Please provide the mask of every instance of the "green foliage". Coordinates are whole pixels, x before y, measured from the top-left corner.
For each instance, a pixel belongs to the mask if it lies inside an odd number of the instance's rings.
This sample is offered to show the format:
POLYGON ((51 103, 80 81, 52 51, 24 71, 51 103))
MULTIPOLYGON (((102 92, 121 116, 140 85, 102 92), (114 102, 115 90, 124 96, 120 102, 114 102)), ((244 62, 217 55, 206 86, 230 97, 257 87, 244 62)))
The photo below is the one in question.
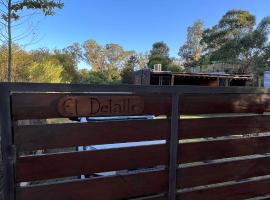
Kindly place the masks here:
POLYGON ((169 57, 169 48, 166 43, 162 42, 157 42, 153 44, 152 49, 150 52, 148 64, 148 68, 153 69, 155 64, 161 64, 162 66, 162 70, 164 71, 168 70, 168 66, 172 63, 171 59, 169 57))
POLYGON ((121 79, 123 84, 133 84, 134 80, 134 71, 132 67, 131 66, 127 66, 123 68, 121 72, 121 79))
POLYGON ((262 68, 266 68, 268 64, 266 54, 267 56, 268 42, 268 38, 270 21, 269 17, 264 18, 258 25, 255 29, 256 21, 255 16, 246 11, 238 10, 233 10, 226 13, 217 25, 210 29, 205 30, 202 42, 206 44, 207 49, 206 50, 207 54, 206 54, 204 59, 210 62, 216 61, 229 64, 236 64, 239 66, 236 71, 231 71, 231 73, 262 73, 262 68))
POLYGON ((54 58, 58 61, 59 65, 63 66, 63 70, 61 75, 62 77, 62 82, 69 83, 76 83, 78 78, 77 68, 77 64, 73 57, 69 54, 63 53, 55 52, 53 56, 52 54, 52 58, 54 58))
POLYGON ((56 65, 56 63, 52 61, 44 59, 41 63, 34 62, 28 67, 27 68, 28 80, 32 82, 41 83, 60 83, 62 80, 61 76, 63 69, 64 68, 60 65, 56 65))
POLYGON ((80 62, 83 58, 81 45, 79 43, 75 43, 67 47, 62 50, 62 53, 67 54, 71 56, 74 62, 74 63, 78 64, 78 62, 80 62))
MULTIPOLYGON (((17 82, 25 81, 26 79, 26 75, 25 70, 28 65, 32 63, 32 58, 31 54, 30 54, 20 47, 16 45, 13 45, 12 49, 13 57, 13 69, 12 67, 13 80, 17 82)), ((0 81, 6 81, 7 79, 7 74, 8 74, 7 70, 8 54, 8 50, 7 46, 3 45, 4 46, 0 46, 0 81)))
POLYGON ((193 25, 194 26, 188 27, 187 33, 188 31, 187 40, 183 46, 181 47, 180 47, 178 55, 184 60, 184 65, 187 67, 195 67, 199 65, 200 64, 200 60, 202 56, 202 53, 204 45, 201 42, 203 35, 203 23, 201 20, 197 20, 193 25))
POLYGON ((165 42, 161 41, 162 42, 157 42, 153 44, 152 49, 150 52, 150 55, 159 55, 165 57, 169 57, 169 48, 165 42))
POLYGON ((97 72, 85 69, 81 69, 83 70, 79 70, 79 76, 78 83, 87 84, 117 84, 121 82, 119 80, 115 80, 109 81, 107 77, 108 77, 107 71, 99 72, 97 72))
POLYGON ((83 47, 84 49, 84 57, 87 63, 90 64, 93 71, 103 71, 105 67, 105 60, 106 60, 104 47, 96 42, 95 40, 88 40, 84 43, 83 47))
POLYGON ((97 43, 97 42, 93 40, 89 40, 85 42, 83 46, 84 50, 84 57, 87 62, 91 65, 93 71, 98 72, 102 72, 106 75, 109 82, 115 82, 120 81, 121 77, 120 76, 120 71, 126 64, 127 63, 130 56, 136 54, 132 51, 125 51, 120 45, 112 43, 111 44, 107 44, 103 46, 97 43))
POLYGON ((203 41, 207 46, 207 51, 212 52, 218 49, 223 45, 229 40, 240 38, 247 33, 251 31, 256 22, 256 20, 255 16, 251 14, 247 11, 239 10, 230 10, 224 15, 217 25, 216 25, 211 28, 204 31, 202 43, 203 41))
MULTIPOLYGON (((21 17, 20 16, 18 13, 20 11, 24 9, 35 9, 42 10, 43 14, 46 16, 53 15, 55 14, 54 9, 57 8, 62 9, 64 5, 64 4, 60 2, 56 2, 53 0, 24 0, 20 1, 17 1, 13 3, 12 2, 11 11, 11 18, 17 20, 21 17)), ((4 14, 3 13, 2 18, 6 21, 8 21, 8 15, 4 14)))
POLYGON ((180 66, 176 64, 170 64, 169 66, 168 64, 168 69, 166 70, 173 72, 180 72, 181 70, 180 66))
POLYGON ((51 52, 47 49, 41 49, 33 52, 32 51, 33 57, 33 61, 38 62, 38 63, 43 62, 44 59, 53 61, 56 65, 61 65, 63 68, 62 75, 62 82, 67 83, 76 83, 78 78, 77 66, 78 62, 79 61, 77 57, 72 54, 73 53, 65 50, 56 50, 53 52, 51 52))
POLYGON ((160 64, 162 65, 162 69, 163 71, 167 71, 168 69, 168 67, 171 63, 171 59, 167 57, 165 57, 161 55, 150 55, 149 58, 148 66, 150 69, 154 69, 154 65, 156 64, 160 64))
POLYGON ((14 80, 13 71, 13 52, 12 48, 13 44, 13 40, 15 37, 17 41, 24 39, 33 32, 33 28, 28 28, 27 33, 22 33, 17 37, 13 35, 13 29, 21 30, 18 27, 22 26, 27 20, 22 21, 24 22, 18 22, 19 18, 24 18, 28 15, 23 16, 23 10, 27 9, 34 10, 41 10, 44 15, 47 16, 51 15, 51 16, 55 14, 54 9, 57 8, 62 9, 64 5, 63 3, 52 0, 17 0, 19 1, 11 0, 1 0, 0 4, 4 7, 0 10, 3 14, 1 16, 2 21, 0 23, 4 27, 5 31, 0 30, 1 31, 0 35, 1 35, 0 41, 5 41, 8 45, 7 68, 7 81, 11 81, 14 80), (17 21, 17 24, 13 24, 14 21, 17 21))

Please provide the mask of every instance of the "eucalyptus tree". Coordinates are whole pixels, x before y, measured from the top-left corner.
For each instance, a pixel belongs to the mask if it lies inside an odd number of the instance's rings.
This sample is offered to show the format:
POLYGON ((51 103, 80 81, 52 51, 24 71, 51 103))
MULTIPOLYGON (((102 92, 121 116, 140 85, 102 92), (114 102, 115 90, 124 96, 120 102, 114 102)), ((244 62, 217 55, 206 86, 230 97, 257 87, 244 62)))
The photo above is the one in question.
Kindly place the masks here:
POLYGON ((178 55, 182 58, 186 67, 194 67, 199 66, 202 55, 204 46, 201 42, 201 41, 203 37, 203 31, 204 31, 203 27, 203 23, 201 20, 197 20, 191 27, 188 27, 187 32, 187 41, 180 47, 178 55))
POLYGON ((267 60, 269 45, 268 40, 270 21, 270 17, 266 17, 260 21, 256 27, 256 17, 247 11, 239 10, 231 10, 226 13, 219 22, 218 24, 209 29, 206 29, 204 32, 202 41, 206 46, 205 54, 211 62, 215 61, 238 66, 237 70, 233 70, 234 73, 257 73, 262 71, 262 65, 267 65, 267 60))

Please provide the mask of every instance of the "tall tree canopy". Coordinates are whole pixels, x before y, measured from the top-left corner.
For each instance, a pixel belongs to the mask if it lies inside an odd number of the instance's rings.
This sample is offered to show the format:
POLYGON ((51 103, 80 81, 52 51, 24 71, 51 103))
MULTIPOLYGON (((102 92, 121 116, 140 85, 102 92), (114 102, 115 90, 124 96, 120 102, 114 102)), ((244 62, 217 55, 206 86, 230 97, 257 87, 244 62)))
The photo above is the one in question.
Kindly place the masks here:
POLYGON ((229 40, 238 39, 244 36, 252 30, 256 22, 256 17, 247 11, 239 10, 230 10, 224 15, 217 25, 216 25, 211 28, 204 31, 203 42, 207 43, 207 51, 212 52, 217 50, 225 44, 229 40))
POLYGON ((139 67, 138 66, 140 63, 139 58, 140 57, 135 54, 133 55, 131 55, 127 61, 124 68, 122 69, 120 74, 121 76, 122 83, 127 84, 133 84, 134 74, 135 69, 139 67))
POLYGON ((205 53, 209 60, 213 62, 221 62, 231 64, 236 64, 238 67, 234 73, 246 73, 259 72, 258 68, 261 68, 262 63, 267 64, 265 57, 266 51, 269 47, 268 38, 270 19, 269 17, 264 18, 257 27, 255 27, 256 21, 256 17, 247 11, 239 10, 231 10, 226 13, 219 22, 218 24, 209 29, 205 30, 202 42, 206 44, 206 49, 205 53))
POLYGON ((163 42, 157 42, 155 43, 154 43, 150 52, 148 64, 148 67, 151 69, 153 69, 155 64, 161 64, 162 66, 162 70, 168 70, 169 65, 171 64, 171 60, 169 57, 169 48, 167 44, 163 42))
POLYGON ((200 64, 201 56, 202 58, 203 45, 201 42, 203 35, 203 23, 201 20, 197 20, 191 27, 188 27, 187 32, 187 40, 184 44, 184 45, 180 47, 178 55, 184 60, 184 63, 185 67, 195 67, 199 65, 200 64))
POLYGON ((90 64, 93 71, 98 72, 104 72, 104 74, 106 74, 108 81, 113 81, 120 80, 120 71, 126 64, 128 60, 131 55, 135 54, 135 52, 133 51, 126 51, 122 46, 113 43, 103 46, 97 43, 97 42, 93 40, 89 40, 84 43, 83 48, 84 46, 84 56, 86 61, 90 64))
POLYGON ((162 41, 160 42, 158 42, 154 43, 150 52, 151 55, 159 55, 165 57, 169 57, 169 50, 170 50, 166 43, 162 41))

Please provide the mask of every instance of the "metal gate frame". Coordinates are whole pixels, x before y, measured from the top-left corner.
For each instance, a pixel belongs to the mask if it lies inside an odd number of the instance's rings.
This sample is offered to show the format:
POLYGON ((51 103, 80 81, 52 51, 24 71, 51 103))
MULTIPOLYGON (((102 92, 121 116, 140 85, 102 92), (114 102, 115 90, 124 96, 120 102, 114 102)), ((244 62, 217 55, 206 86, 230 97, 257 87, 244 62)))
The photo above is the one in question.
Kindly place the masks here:
POLYGON ((64 92, 68 93, 75 92, 73 93, 86 92, 110 92, 125 93, 127 92, 135 94, 166 94, 171 95, 172 99, 171 106, 171 131, 169 143, 170 145, 169 176, 169 183, 168 198, 171 200, 175 200, 176 196, 177 165, 178 131, 178 127, 181 126, 178 119, 181 112, 181 108, 179 108, 179 99, 181 102, 181 95, 186 94, 246 94, 244 93, 255 94, 270 93, 270 90, 259 88, 235 87, 209 87, 187 86, 147 86, 125 85, 90 85, 68 84, 45 84, 23 83, 0 83, 0 115, 1 137, 3 169, 3 188, 4 200, 15 200, 15 174, 14 165, 16 158, 16 150, 14 145, 13 130, 11 111, 11 96, 12 92, 64 92))

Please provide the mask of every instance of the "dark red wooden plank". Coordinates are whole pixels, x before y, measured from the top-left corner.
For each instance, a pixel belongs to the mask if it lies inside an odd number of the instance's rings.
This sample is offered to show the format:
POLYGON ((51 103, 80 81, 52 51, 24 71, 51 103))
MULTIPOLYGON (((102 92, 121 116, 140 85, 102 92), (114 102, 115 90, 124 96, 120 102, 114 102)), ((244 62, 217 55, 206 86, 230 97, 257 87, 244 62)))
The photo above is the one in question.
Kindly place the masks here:
POLYGON ((19 200, 84 200, 94 199, 97 200, 107 200, 135 198, 135 197, 152 195, 161 193, 166 191, 168 187, 168 173, 165 171, 158 171, 156 172, 149 172, 129 175, 125 175, 112 177, 104 177, 81 181, 77 181, 62 183, 45 185, 37 186, 32 186, 24 188, 17 188, 16 193, 16 199, 19 200))
POLYGON ((242 116, 240 117, 225 117, 209 118, 187 119, 181 120, 180 124, 181 124, 179 131, 179 135, 181 139, 196 138, 213 137, 244 134, 268 132, 270 130, 270 116, 242 116))
POLYGON ((264 136, 266 137, 241 138, 241 139, 218 140, 212 141, 194 142, 179 144, 178 163, 186 163, 191 162, 211 160, 232 157, 250 155, 254 154, 269 153, 270 151, 270 137, 264 136))
POLYGON ((270 175, 270 157, 263 157, 261 158, 251 159, 234 161, 202 165, 190 167, 180 168, 178 171, 178 188, 186 188, 207 185, 231 181, 236 181, 248 178, 261 176, 270 175))
POLYGON ((270 179, 267 179, 263 180, 259 180, 242 183, 213 188, 205 189, 194 191, 189 192, 181 193, 177 195, 177 199, 182 200, 208 200, 212 199, 225 200, 231 199, 236 200, 252 198, 270 194, 270 189, 269 187, 270 183, 270 179))
POLYGON ((19 182, 46 179, 74 176, 82 174, 90 174, 99 172, 114 171, 116 170, 133 169, 145 167, 153 167, 159 165, 168 164, 168 149, 166 145, 153 145, 151 146, 129 147, 125 148, 102 150, 87 151, 83 152, 62 153, 47 155, 22 157, 17 159, 16 166, 16 181, 19 182))
MULTIPOLYGON (((86 96, 90 97, 93 96, 97 96, 97 94, 82 94, 74 93, 73 95, 69 94, 59 93, 14 93, 12 96, 12 105, 13 119, 17 120, 24 119, 38 119, 53 118, 57 118, 66 117, 61 114, 58 108, 58 104, 61 103, 61 99, 65 97, 71 96, 86 96)), ((140 115, 166 115, 170 113, 170 96, 161 94, 157 95, 145 95, 141 97, 144 103, 144 107, 143 111, 140 115)), ((107 96, 109 94, 102 94, 107 96)), ((124 96, 119 94, 118 96, 124 96)), ((122 115, 128 115, 127 113, 122 115)), ((118 113, 114 115, 119 115, 118 113)))
POLYGON ((40 149, 59 148, 82 146, 101 144, 106 144, 130 142, 142 141, 159 140, 167 139, 170 131, 170 120, 136 120, 134 121, 95 122, 83 123, 61 124, 55 124, 27 126, 14 126, 14 139, 18 151, 28 151, 40 149))
POLYGON ((181 95, 180 102, 180 110, 182 114, 197 114, 218 113, 255 113, 270 112, 270 95, 266 94, 187 94, 181 95))

